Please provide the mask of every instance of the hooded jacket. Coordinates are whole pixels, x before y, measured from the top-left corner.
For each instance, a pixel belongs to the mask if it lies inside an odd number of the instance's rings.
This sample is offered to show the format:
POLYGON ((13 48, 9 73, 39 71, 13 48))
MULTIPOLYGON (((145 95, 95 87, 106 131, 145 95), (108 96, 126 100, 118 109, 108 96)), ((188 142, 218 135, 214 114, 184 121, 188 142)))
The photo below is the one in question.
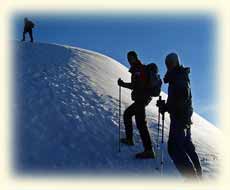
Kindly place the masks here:
POLYGON ((34 23, 32 21, 28 20, 27 20, 24 25, 24 32, 27 32, 32 30, 34 26, 34 23))
POLYGON ((134 64, 133 64, 129 70, 129 71, 131 74, 131 83, 125 83, 123 86, 123 87, 128 88, 132 90, 131 96, 133 101, 147 104, 151 101, 151 97, 148 94, 146 88, 146 84, 147 78, 145 70, 145 65, 144 65, 139 61, 138 61, 134 64))
POLYGON ((170 116, 180 121, 185 125, 189 124, 190 126, 191 122, 191 117, 193 112, 192 101, 192 96, 191 92, 189 75, 190 71, 190 68, 186 68, 180 65, 179 65, 172 70, 167 72, 164 78, 164 82, 169 84, 168 89, 168 97, 166 105, 167 111, 169 112, 170 116))

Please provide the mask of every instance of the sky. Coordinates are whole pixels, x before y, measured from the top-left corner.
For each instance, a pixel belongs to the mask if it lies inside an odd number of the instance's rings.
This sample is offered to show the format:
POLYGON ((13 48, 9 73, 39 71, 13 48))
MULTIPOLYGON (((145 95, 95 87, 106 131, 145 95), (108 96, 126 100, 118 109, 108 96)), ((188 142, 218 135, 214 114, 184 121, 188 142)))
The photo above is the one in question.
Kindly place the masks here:
MULTIPOLYGON (((59 14, 23 14, 21 13, 14 16, 12 20, 13 27, 12 40, 22 40, 23 18, 27 17, 35 23, 34 36, 35 42, 41 42, 54 43, 74 46, 96 51, 111 57, 128 67, 129 65, 126 58, 127 51, 135 50, 138 54, 141 61, 145 64, 154 62, 158 65, 162 78, 166 71, 164 62, 165 57, 168 53, 175 52, 179 54, 181 62, 184 66, 192 68, 190 73, 194 110, 213 124, 218 125, 218 112, 217 108, 218 104, 217 81, 217 76, 216 72, 218 66, 217 62, 216 37, 216 21, 214 16, 206 14, 186 14, 164 13, 166 14, 140 13, 113 13, 97 14, 99 13, 59 14)), ((167 85, 163 85, 163 91, 167 93, 167 85)))

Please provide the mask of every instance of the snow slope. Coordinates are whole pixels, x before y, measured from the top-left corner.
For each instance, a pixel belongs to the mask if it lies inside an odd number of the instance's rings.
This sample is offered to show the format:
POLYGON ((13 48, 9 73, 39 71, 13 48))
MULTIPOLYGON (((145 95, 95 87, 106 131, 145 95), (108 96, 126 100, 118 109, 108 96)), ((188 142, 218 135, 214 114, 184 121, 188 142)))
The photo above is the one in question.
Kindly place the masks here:
MULTIPOLYGON (((17 42, 13 42, 14 52, 14 81, 15 97, 13 101, 13 110, 15 114, 15 166, 17 171, 22 172, 60 172, 81 174, 86 173, 97 174, 101 173, 139 175, 145 174, 156 175, 160 174, 155 168, 158 166, 159 160, 138 160, 134 159, 134 154, 143 150, 141 141, 137 130, 134 125, 135 147, 131 147, 121 146, 122 151, 118 153, 118 92, 117 79, 120 77, 126 81, 130 81, 130 77, 126 67, 114 60, 104 55, 83 49, 51 44, 37 43, 36 44, 17 42)), ((192 128, 193 139, 200 157, 204 171, 206 177, 216 176, 217 172, 219 155, 217 144, 220 137, 220 131, 215 127, 195 113, 193 119, 194 124, 192 128)), ((156 100, 155 98, 147 108, 147 120, 154 146, 156 145, 157 127, 157 115, 156 100)), ((167 147, 165 143, 164 149, 165 157, 165 166, 164 171, 165 175, 169 175, 179 176, 174 166, 167 153, 167 147)), ((122 111, 131 103, 129 90, 122 89, 122 111)), ((167 142, 169 126, 169 119, 167 114, 165 124, 166 126, 165 139, 167 142)), ((124 127, 122 123, 122 135, 124 135, 124 127)), ((166 98, 166 94, 162 93, 163 97, 166 98)))

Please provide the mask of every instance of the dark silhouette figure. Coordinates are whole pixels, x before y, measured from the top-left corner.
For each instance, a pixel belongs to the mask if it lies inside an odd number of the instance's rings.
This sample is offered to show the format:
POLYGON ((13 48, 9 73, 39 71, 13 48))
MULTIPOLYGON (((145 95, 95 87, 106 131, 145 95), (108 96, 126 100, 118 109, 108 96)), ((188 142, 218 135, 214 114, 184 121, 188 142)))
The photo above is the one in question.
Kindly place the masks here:
POLYGON ((167 68, 167 72, 164 78, 164 82, 169 84, 168 89, 168 98, 166 104, 158 104, 161 113, 169 112, 170 116, 170 129, 168 143, 168 150, 169 154, 175 165, 181 174, 186 177, 202 177, 202 171, 199 159, 194 146, 192 142, 191 135, 191 117, 193 112, 192 103, 192 98, 190 85, 190 81, 189 77, 190 69, 184 67, 180 65, 178 55, 174 53, 167 55, 165 62, 167 68))
POLYGON ((138 57, 136 53, 137 52, 131 51, 127 54, 128 61, 130 65, 131 66, 129 71, 131 74, 131 82, 129 83, 124 82, 120 79, 118 79, 118 85, 132 90, 131 96, 134 103, 127 108, 124 112, 123 116, 126 134, 126 138, 122 139, 121 140, 122 143, 129 145, 134 145, 133 140, 133 134, 132 117, 135 116, 136 125, 139 131, 143 144, 144 148, 144 152, 143 152, 136 154, 136 158, 154 158, 155 154, 153 150, 152 149, 152 145, 149 133, 147 127, 145 111, 145 108, 151 100, 151 98, 147 92, 146 93, 145 85, 146 81, 145 68, 144 66, 138 58, 138 57))
POLYGON ((29 33, 31 43, 32 42, 34 41, 33 38, 33 31, 32 31, 35 25, 34 24, 32 21, 28 20, 28 18, 24 18, 24 26, 23 37, 22 41, 25 41, 25 37, 26 33, 29 33))

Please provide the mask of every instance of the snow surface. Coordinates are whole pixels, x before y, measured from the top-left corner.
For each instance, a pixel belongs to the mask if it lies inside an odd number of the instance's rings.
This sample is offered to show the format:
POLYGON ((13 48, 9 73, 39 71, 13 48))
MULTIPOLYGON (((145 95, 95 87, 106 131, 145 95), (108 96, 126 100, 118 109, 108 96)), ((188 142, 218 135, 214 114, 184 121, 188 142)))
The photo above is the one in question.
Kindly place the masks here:
MULTIPOLYGON (((143 150, 142 144, 137 130, 134 124, 134 131, 135 147, 129 147, 122 145, 120 154, 118 151, 118 92, 117 79, 121 78, 126 81, 130 81, 130 75, 126 67, 114 60, 104 55, 91 51, 72 47, 53 44, 21 42, 13 41, 14 63, 14 81, 15 97, 13 101, 13 111, 15 115, 15 167, 18 172, 50 172, 84 174, 84 173, 101 174, 159 175, 159 171, 155 169, 159 164, 159 160, 138 160, 134 159, 134 154, 143 150)), ((220 131, 214 126, 197 114, 194 114, 192 130, 193 140, 197 151, 200 157, 205 177, 208 178, 217 176, 219 164, 218 140, 220 139, 220 131)), ((147 119, 149 128, 154 146, 156 148, 157 130, 157 116, 156 99, 153 99, 147 109, 147 119)), ((165 142, 164 148, 165 160, 164 175, 169 176, 180 177, 167 153, 167 146, 165 142)), ((130 91, 122 88, 122 111, 131 104, 130 91)), ((168 115, 166 115, 165 128, 165 141, 167 142, 170 121, 168 115)), ((122 122, 122 136, 124 136, 124 126, 122 122)), ((162 92, 162 96, 166 99, 167 95, 162 92)))

